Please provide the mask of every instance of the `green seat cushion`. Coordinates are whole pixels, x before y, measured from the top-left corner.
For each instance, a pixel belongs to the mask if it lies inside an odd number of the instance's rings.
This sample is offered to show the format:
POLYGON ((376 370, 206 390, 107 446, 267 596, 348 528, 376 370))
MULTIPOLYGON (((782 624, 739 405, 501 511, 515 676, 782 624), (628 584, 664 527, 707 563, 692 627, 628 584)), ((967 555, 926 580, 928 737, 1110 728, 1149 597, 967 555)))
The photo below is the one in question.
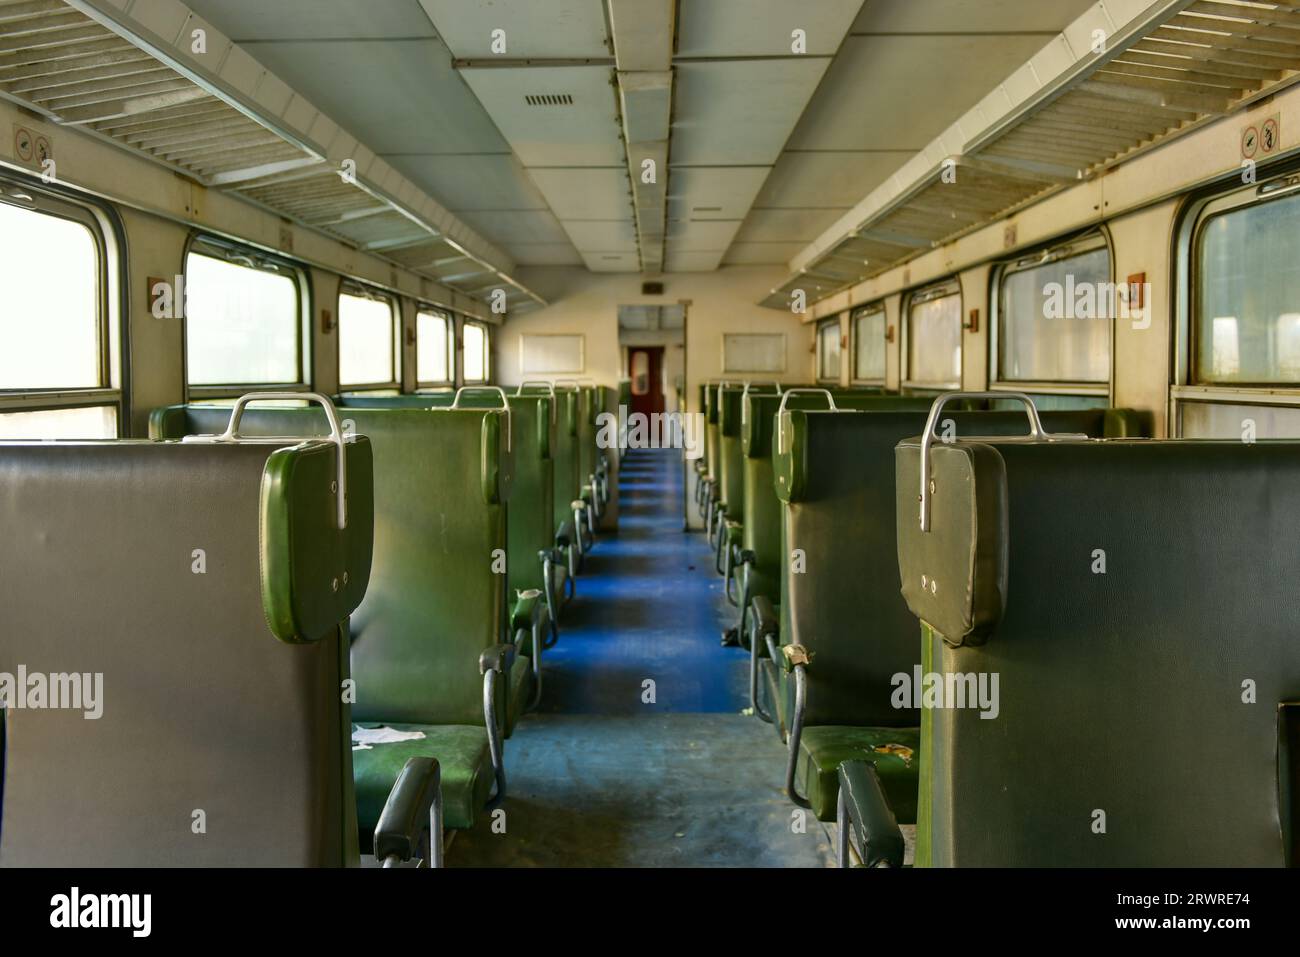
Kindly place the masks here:
POLYGON ((512 733, 519 717, 524 713, 533 690, 532 662, 529 657, 519 653, 514 660, 509 677, 509 683, 505 734, 508 738, 512 733))
POLYGON ((802 731, 799 775, 804 793, 819 821, 833 821, 836 816, 838 792, 837 768, 845 760, 864 760, 874 763, 886 796, 898 822, 902 824, 915 824, 919 781, 920 743, 920 728, 891 728, 828 725, 807 727, 802 731), (891 745, 901 746, 910 752, 896 753, 891 745))
POLYGON ((470 726, 439 726, 397 723, 357 723, 362 728, 388 727, 402 731, 423 731, 424 739, 374 745, 370 748, 352 752, 359 835, 363 852, 370 852, 374 831, 391 789, 407 760, 417 756, 430 756, 439 760, 445 828, 466 829, 473 825, 476 812, 488 801, 494 781, 486 728, 470 726))

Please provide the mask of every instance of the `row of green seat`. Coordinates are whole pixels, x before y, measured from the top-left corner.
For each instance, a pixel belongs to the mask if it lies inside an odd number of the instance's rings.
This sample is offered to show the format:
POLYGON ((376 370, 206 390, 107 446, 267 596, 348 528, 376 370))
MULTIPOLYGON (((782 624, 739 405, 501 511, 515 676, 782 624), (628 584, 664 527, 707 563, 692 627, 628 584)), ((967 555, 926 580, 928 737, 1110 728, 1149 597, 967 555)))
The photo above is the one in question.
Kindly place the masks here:
MULTIPOLYGON (((1294 641, 1290 575, 1300 522, 1300 444, 1292 442, 1089 440, 1039 434, 1029 441, 971 436, 944 443, 929 428, 895 446, 896 563, 913 626, 920 620, 920 673, 992 683, 995 713, 945 696, 921 710, 915 863, 939 866, 1295 866, 1300 860, 1300 651, 1294 641)), ((898 865, 902 859, 899 806, 882 782, 879 760, 845 763, 842 841, 853 827, 864 863, 898 865)))
MULTIPOLYGON (((386 791, 409 756, 432 754, 441 763, 446 827, 472 828, 477 810, 487 804, 495 781, 498 802, 505 791, 504 744, 524 711, 540 699, 543 649, 557 640, 560 612, 594 532, 604 497, 598 471, 595 420, 604 402, 603 388, 528 384, 510 395, 495 386, 424 395, 336 397, 345 430, 367 436, 375 448, 376 515, 374 583, 353 618, 352 663, 358 674, 354 719, 363 727, 383 725, 419 738, 377 745, 354 754, 358 813, 363 834, 377 821, 386 791), (487 683, 502 674, 501 688, 479 690, 478 667, 487 683)), ((257 408, 244 415, 244 432, 251 435, 312 435, 327 426, 318 408, 257 408)), ((157 409, 150 423, 153 438, 162 439, 218 431, 227 412, 219 407, 191 405, 157 409)))
MULTIPOLYGON (((0 864, 7 866, 233 865, 354 866, 360 857, 349 744, 347 618, 361 603, 371 577, 373 527, 372 447, 364 436, 345 441, 337 429, 334 440, 206 443, 0 443, 0 482, 5 536, 0 541, 0 606, 4 622, 0 671, 6 681, 3 747, 5 774, 0 803, 0 864)), ((386 801, 373 843, 385 858, 433 857, 435 846, 420 850, 442 826, 437 818, 438 764, 424 759, 405 765, 386 801)))
MULTIPOLYGON (((1300 524, 1300 501, 1293 501, 1300 449, 1297 444, 1150 440, 1147 417, 1121 409, 1042 413, 996 411, 838 411, 791 408, 774 417, 774 489, 782 504, 779 611, 758 600, 750 644, 770 651, 756 695, 788 742, 788 794, 823 820, 839 820, 841 862, 848 863, 850 843, 867 866, 903 864, 905 843, 899 825, 916 825, 915 863, 934 866, 1276 866, 1300 862, 1300 654, 1290 636, 1289 559, 1300 524)), ((991 397, 977 393, 960 400, 977 406, 991 397)))
MULTIPOLYGON (((5 499, 25 523, 2 556, 7 602, 33 644, 0 643, 0 674, 34 648, 71 673, 79 660, 107 662, 108 717, 94 725, 86 747, 101 781, 129 777, 119 799, 88 815, 67 814, 66 844, 50 837, 59 814, 84 801, 86 778, 44 772, 62 759, 49 736, 8 735, 4 758, 25 782, 0 796, 0 861, 7 863, 346 863, 364 852, 383 860, 441 859, 441 829, 471 827, 479 809, 505 795, 504 740, 540 689, 542 649, 558 637, 556 621, 605 499, 604 452, 596 446, 596 416, 608 399, 603 388, 546 386, 448 396, 348 397, 316 407, 248 408, 249 395, 234 408, 193 405, 154 410, 150 442, 15 444, 0 447, 6 484, 31 493, 5 499), (155 847, 116 821, 126 808, 146 822, 159 801, 183 800, 224 778, 242 780, 239 755, 274 789, 283 765, 288 796, 265 823, 285 833, 249 851, 246 839, 262 834, 263 787, 192 803, 196 818, 219 811, 223 827, 255 818, 250 834, 191 844, 179 830, 155 847), (176 556, 179 541, 195 566, 142 578, 134 557, 144 549, 146 567, 176 556), (51 517, 88 530, 88 540, 45 535, 51 517), (83 603, 69 574, 47 575, 60 562, 94 582, 83 603), (268 624, 281 641, 318 650, 294 654, 264 641, 268 624), (173 720, 192 701, 197 722, 173 720), (107 629, 92 620, 107 607, 113 620, 107 629), (191 613, 202 622, 191 634, 180 623, 191 613), (43 561, 23 563, 34 541, 43 561), (327 459, 345 462, 347 470, 329 474, 327 459), (137 676, 127 672, 136 655, 146 664, 137 676), (114 534, 97 531, 106 510, 114 534), (74 630, 96 645, 64 640, 74 630), (118 541, 130 559, 113 564, 118 541), (252 693, 266 706, 241 708, 252 693), (103 839, 83 845, 85 827, 103 839), (53 794, 71 776, 81 785, 53 794), (181 643, 180 656, 159 642, 181 643)), ((67 730, 57 716, 46 725, 51 735, 67 730)))
MULTIPOLYGON (((897 697, 901 674, 910 682, 922 663, 915 618, 899 591, 898 558, 905 503, 917 493, 894 482, 894 446, 924 430, 932 401, 928 398, 869 396, 836 390, 789 390, 781 397, 752 390, 742 397, 744 476, 737 560, 741 634, 751 651, 751 698, 755 713, 774 724, 788 748, 786 788, 792 799, 826 821, 851 812, 839 808, 842 780, 848 807, 866 807, 863 762, 865 757, 876 804, 890 807, 899 822, 917 822, 919 775, 927 765, 930 746, 922 741, 922 716, 915 700, 897 697)), ((986 410, 993 398, 981 395, 959 399, 941 419, 942 441, 951 442, 963 435, 1013 436, 1025 433, 1024 414, 986 410)), ((1148 417, 1125 409, 1092 410, 1045 413, 1041 420, 1053 431, 1110 439, 1150 434, 1148 417)), ((718 472, 700 469, 701 478, 719 483, 728 466, 720 455, 718 472)), ((718 410, 726 416, 726 388, 719 388, 718 410)), ((715 449, 721 454, 724 439, 720 428, 715 449)))

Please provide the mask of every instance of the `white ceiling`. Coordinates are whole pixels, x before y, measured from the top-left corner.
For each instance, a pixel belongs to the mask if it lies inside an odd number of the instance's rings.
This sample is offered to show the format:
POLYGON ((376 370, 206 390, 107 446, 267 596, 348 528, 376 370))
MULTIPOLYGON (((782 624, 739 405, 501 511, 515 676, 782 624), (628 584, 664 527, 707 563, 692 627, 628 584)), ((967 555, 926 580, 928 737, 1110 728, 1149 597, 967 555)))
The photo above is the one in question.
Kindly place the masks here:
MULTIPOLYGON (((637 271, 641 261, 606 3, 597 0, 185 0, 194 9, 520 265, 578 265, 601 271, 637 271), (528 105, 528 95, 568 95, 572 105, 528 105), (492 52, 493 30, 505 30, 506 53, 492 52)), ((1092 4, 1086 0, 678 0, 663 269, 712 270, 723 264, 785 264, 1092 4), (791 31, 806 33, 807 53, 791 54, 791 31)))

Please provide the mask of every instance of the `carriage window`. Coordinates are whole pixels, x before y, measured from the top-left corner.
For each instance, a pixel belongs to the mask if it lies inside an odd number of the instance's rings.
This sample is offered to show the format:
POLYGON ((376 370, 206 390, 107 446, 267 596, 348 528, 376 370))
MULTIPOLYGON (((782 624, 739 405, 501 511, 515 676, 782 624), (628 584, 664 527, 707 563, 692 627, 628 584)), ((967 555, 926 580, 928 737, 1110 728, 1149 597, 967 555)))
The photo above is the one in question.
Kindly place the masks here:
POLYGON ((1109 250, 1102 237, 1098 236, 1014 264, 1001 273, 999 283, 997 342, 997 381, 1105 385, 1110 381, 1111 325, 1116 305, 1109 250))
POLYGON ((907 322, 908 373, 905 385, 923 388, 955 388, 960 387, 962 352, 961 297, 957 284, 953 282, 916 293, 909 302, 907 322))
POLYGON ((1300 384, 1300 265, 1295 237, 1300 229, 1300 196, 1293 194, 1270 201, 1243 206, 1210 216, 1198 231, 1195 260, 1193 381, 1198 384, 1243 385, 1300 384))
POLYGON ((1179 405, 1182 437, 1232 439, 1247 442, 1265 439, 1294 438, 1300 435, 1300 407, 1196 402, 1184 402, 1179 405))
POLYGON ((853 313, 852 330, 854 347, 853 364, 853 380, 860 382, 879 382, 885 380, 886 370, 885 333, 886 323, 885 310, 881 305, 859 308, 853 313))
POLYGON ((842 362, 840 320, 836 318, 819 325, 817 333, 818 380, 840 380, 842 362))
POLYGON ((339 294, 339 387, 350 389, 373 387, 393 387, 397 386, 396 335, 398 313, 395 302, 388 296, 359 287, 345 286, 339 294))
POLYGON ((185 316, 187 381, 191 386, 284 385, 302 383, 299 283, 293 269, 231 251, 212 250, 212 254, 191 250, 185 262, 185 316))
POLYGON ((118 436, 117 414, 120 397, 113 380, 115 340, 109 332, 104 249, 98 224, 90 210, 15 183, 0 180, 0 343, 0 438, 109 438, 118 436))
POLYGON ((421 387, 448 384, 453 378, 451 365, 452 319, 448 314, 436 310, 421 308, 417 313, 416 335, 417 339, 417 384, 421 387))
POLYGON ((465 383, 482 383, 488 381, 489 371, 488 353, 489 339, 486 326, 475 322, 465 322, 462 331, 463 355, 463 375, 465 383))

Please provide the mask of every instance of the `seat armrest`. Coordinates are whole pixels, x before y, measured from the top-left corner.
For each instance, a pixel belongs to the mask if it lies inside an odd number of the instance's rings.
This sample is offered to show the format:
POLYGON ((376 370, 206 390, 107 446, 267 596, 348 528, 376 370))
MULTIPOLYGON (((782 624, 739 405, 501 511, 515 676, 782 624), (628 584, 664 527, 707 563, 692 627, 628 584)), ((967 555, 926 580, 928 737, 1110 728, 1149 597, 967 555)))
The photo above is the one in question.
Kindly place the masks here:
POLYGON ((481 655, 479 661, 480 673, 485 674, 490 671, 500 674, 508 673, 514 662, 516 651, 515 645, 499 643, 485 650, 481 655))
POLYGON ((851 826, 858 835, 863 863, 868 867, 903 867, 905 844, 902 833, 886 797, 874 764, 867 761, 855 760, 841 763, 838 769, 840 804, 839 824, 841 843, 847 842, 851 826))
POLYGON ((430 817, 436 806, 440 806, 440 765, 434 757, 418 756, 407 760, 391 790, 374 831, 374 851, 376 859, 382 863, 392 858, 402 862, 410 861, 420 853, 420 837, 426 830, 430 832, 431 866, 439 859, 442 839, 440 814, 430 817), (437 820, 438 833, 434 834, 432 820, 437 820))

